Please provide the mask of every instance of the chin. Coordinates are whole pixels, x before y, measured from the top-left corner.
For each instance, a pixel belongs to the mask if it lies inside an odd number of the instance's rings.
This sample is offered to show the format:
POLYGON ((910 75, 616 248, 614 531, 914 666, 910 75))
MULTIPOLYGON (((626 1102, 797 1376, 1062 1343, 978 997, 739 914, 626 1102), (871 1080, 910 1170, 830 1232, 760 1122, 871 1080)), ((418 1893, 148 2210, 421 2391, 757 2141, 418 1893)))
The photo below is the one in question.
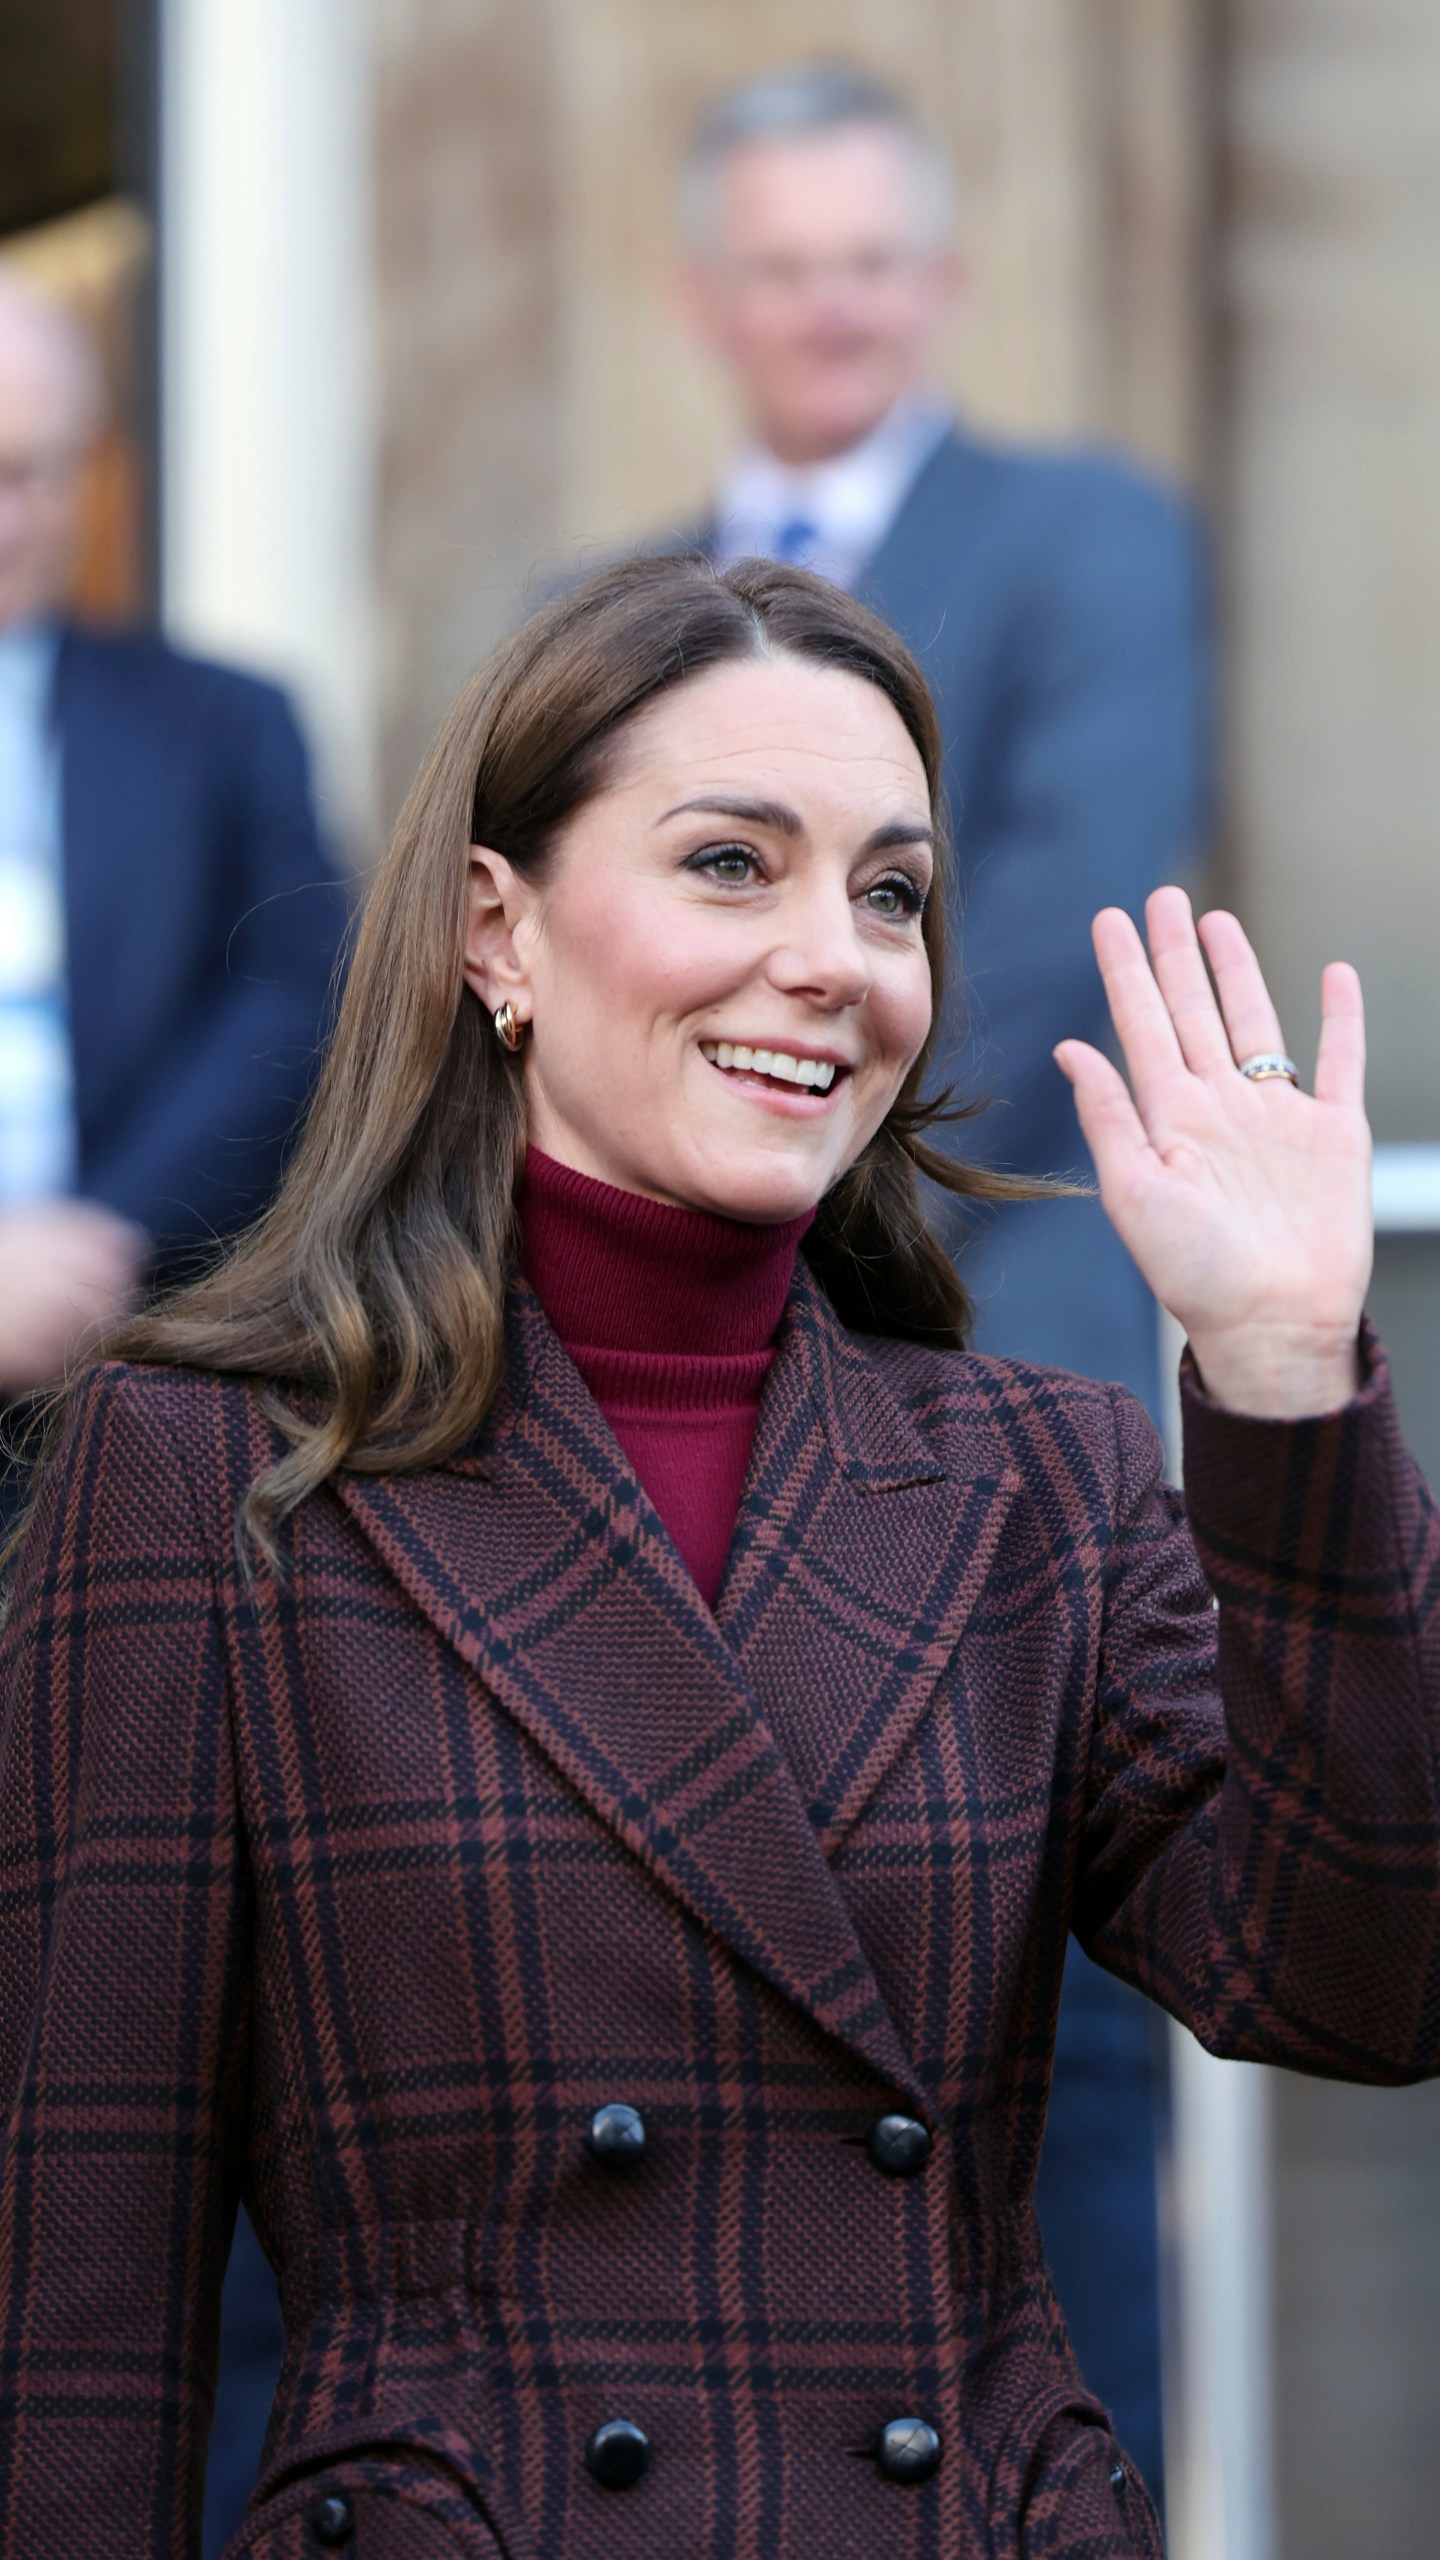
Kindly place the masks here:
POLYGON ((711 1214, 750 1224, 783 1224, 814 1209, 834 1177, 800 1166, 749 1164, 732 1168, 707 1168, 702 1190, 696 1192, 693 1204, 711 1214))
POLYGON ((893 404, 894 395, 888 385, 878 385, 871 380, 857 381, 852 378, 843 384, 832 383, 817 391, 809 405, 806 440, 818 450, 841 452, 859 442, 879 424, 893 404))

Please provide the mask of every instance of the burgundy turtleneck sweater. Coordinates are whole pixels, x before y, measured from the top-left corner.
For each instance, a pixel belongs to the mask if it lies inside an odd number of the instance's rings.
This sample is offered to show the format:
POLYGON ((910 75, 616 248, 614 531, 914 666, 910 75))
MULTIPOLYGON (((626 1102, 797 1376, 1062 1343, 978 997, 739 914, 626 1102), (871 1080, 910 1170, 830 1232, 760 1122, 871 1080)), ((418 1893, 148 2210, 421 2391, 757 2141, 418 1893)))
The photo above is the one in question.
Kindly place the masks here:
POLYGON ((655 1202, 608 1186, 532 1150, 528 1151, 520 1197, 523 1270, 708 1604, 718 1593, 741 1496, 758 1407, 801 1241, 813 1212, 779 1226, 749 1225, 655 1202))

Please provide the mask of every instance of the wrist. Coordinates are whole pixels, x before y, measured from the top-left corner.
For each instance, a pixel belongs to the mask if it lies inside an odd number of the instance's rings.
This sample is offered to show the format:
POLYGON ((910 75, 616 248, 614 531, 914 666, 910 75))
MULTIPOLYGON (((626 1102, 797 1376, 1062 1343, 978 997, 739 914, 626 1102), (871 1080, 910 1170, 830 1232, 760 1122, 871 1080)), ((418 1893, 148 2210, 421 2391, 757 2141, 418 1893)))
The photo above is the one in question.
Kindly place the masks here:
POLYGON ((1326 1331, 1298 1326, 1189 1333, 1189 1347, 1204 1391, 1216 1405, 1255 1419, 1304 1420, 1335 1412, 1352 1400, 1362 1387, 1358 1327, 1326 1331))

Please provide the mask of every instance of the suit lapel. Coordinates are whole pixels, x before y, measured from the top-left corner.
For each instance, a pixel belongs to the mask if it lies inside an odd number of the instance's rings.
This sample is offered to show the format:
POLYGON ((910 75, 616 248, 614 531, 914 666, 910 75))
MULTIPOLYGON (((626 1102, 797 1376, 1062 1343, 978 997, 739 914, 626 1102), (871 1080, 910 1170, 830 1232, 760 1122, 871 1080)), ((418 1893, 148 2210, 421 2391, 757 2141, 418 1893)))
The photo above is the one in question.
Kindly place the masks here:
POLYGON ((423 1475, 340 1479, 337 1493, 393 1574, 489 1688, 640 1860, 746 1962, 917 2104, 924 2102, 809 1818, 738 1662, 532 1294, 522 1285, 510 1302, 508 1385, 472 1455, 423 1475))
POLYGON ((857 581, 856 595, 886 620, 905 631, 917 649, 932 644, 941 637, 939 628, 925 630, 916 619, 936 606, 935 556, 937 523, 943 523, 949 543, 962 550, 981 495, 974 451, 956 430, 945 433, 918 473, 886 534, 857 581))
POLYGON ((802 1266, 791 1301, 783 1350, 769 1382, 717 1619, 759 1701, 779 1700, 811 1664, 824 1709, 810 1720, 823 1731, 822 1763, 808 1814, 827 1854, 833 1853, 914 1733, 986 1579, 1019 1481, 983 1437, 966 1463, 940 1462, 890 1388, 880 1360, 840 1327, 818 1285, 802 1266))

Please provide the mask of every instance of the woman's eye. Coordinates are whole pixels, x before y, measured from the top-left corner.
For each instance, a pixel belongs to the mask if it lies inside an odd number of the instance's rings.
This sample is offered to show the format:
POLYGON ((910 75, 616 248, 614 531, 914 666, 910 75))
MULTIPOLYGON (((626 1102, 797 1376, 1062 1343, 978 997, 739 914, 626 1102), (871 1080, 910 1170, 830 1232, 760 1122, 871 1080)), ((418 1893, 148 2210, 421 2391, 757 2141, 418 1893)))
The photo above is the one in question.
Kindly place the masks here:
POLYGON ((886 917, 896 919, 914 917, 922 911, 925 901, 924 896, 916 883, 904 875, 893 875, 871 885, 864 893, 864 901, 871 911, 886 917))
POLYGON ((736 846, 710 847, 688 858, 686 867, 702 872, 726 885, 742 885, 755 876, 758 868, 755 855, 747 848, 736 846))

